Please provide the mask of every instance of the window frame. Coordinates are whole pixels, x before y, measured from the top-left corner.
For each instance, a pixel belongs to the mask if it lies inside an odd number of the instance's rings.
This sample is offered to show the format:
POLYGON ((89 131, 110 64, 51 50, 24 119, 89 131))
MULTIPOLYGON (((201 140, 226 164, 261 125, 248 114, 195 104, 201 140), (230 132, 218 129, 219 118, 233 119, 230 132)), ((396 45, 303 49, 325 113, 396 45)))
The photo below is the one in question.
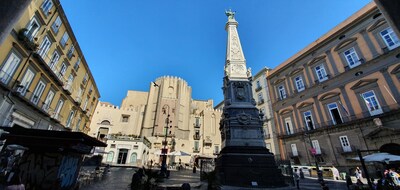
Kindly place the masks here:
POLYGON ((395 33, 391 27, 384 28, 386 29, 380 31, 379 33, 382 39, 386 45, 389 50, 395 49, 396 48, 400 46, 400 42, 398 37, 395 33), (390 42, 388 42, 389 40, 392 41, 393 45, 390 45, 390 42), (383 32, 387 32, 387 34, 382 34, 383 32))
POLYGON ((11 50, 7 57, 4 61, 0 68, 0 82, 2 82, 4 84, 8 84, 11 80, 17 69, 22 61, 22 56, 21 56, 17 53, 11 50), (6 79, 4 79, 5 77, 3 76, 6 76, 6 79), (5 71, 4 69, 5 67, 5 71))
POLYGON ((60 16, 57 16, 57 17, 53 23, 51 27, 53 31, 55 34, 56 35, 57 35, 62 24, 62 20, 61 20, 60 16))
POLYGON ((352 47, 344 51, 343 52, 344 57, 349 67, 349 68, 353 68, 358 66, 361 65, 360 57, 359 56, 357 52, 355 47, 352 47), (353 64, 350 63, 353 62, 353 64))
POLYGON ((287 96, 285 88, 283 84, 281 85, 279 85, 278 88, 278 94, 280 99, 282 100, 286 98, 287 98, 287 96))
POLYGON ((361 97, 363 100, 371 116, 378 115, 384 112, 374 91, 375 90, 368 90, 368 91, 361 93, 361 97), (372 95, 367 97, 365 95, 368 93, 372 93, 372 95), (373 107, 369 106, 372 104, 376 104, 377 105, 372 105, 373 107), (378 108, 375 108, 375 106, 378 106, 378 108), (367 101, 370 100, 372 101, 367 101), (374 109, 371 109, 372 108, 374 109))
POLYGON ((304 82, 302 78, 303 77, 299 75, 299 76, 294 77, 294 81, 297 91, 300 92, 306 89, 305 88, 304 82))
POLYGON ((324 64, 318 64, 320 65, 316 65, 314 68, 315 73, 317 77, 317 79, 320 83, 321 82, 328 80, 328 75, 325 68, 324 64), (319 67, 321 69, 316 69, 319 67), (326 75, 323 75, 324 74, 326 75))

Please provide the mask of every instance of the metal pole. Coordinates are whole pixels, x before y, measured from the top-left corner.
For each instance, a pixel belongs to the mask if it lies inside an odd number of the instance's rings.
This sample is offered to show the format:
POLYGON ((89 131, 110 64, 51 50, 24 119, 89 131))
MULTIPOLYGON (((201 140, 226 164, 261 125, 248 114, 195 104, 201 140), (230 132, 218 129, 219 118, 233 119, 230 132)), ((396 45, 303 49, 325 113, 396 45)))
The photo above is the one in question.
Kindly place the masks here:
MULTIPOLYGON (((318 161, 316 158, 316 155, 312 153, 315 161, 316 168, 318 180, 321 184, 324 180, 323 179, 323 177, 322 173, 319 168, 318 161)), ((314 149, 315 149, 312 143, 310 136, 310 134, 306 133, 306 134, 308 137, 310 144, 311 148, 314 149)))
POLYGON ((365 165, 364 159, 363 158, 361 154, 361 152, 358 148, 357 150, 357 153, 359 157, 361 164, 365 174, 365 176, 367 179, 368 184, 371 190, 372 188, 373 190, 372 184, 370 180, 369 174, 365 165))

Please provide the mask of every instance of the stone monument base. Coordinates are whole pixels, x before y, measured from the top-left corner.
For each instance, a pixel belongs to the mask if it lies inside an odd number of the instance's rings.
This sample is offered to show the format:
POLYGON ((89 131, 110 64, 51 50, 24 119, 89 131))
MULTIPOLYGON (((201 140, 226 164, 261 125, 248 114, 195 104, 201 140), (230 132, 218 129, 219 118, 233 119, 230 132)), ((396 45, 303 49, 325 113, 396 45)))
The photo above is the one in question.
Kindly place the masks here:
POLYGON ((220 154, 217 159, 216 164, 216 170, 219 176, 222 185, 245 187, 281 187, 286 186, 284 181, 284 177, 281 172, 277 167, 273 154, 269 152, 267 148, 263 147, 226 147, 221 150, 220 154))

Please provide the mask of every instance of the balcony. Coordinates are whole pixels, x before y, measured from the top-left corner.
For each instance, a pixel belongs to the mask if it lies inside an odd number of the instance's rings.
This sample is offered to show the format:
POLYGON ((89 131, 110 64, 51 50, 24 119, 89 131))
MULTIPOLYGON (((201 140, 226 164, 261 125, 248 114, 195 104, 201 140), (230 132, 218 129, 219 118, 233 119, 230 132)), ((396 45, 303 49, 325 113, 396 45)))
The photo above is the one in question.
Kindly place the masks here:
POLYGON ((257 105, 260 105, 264 103, 264 99, 260 99, 257 103, 257 105))
POLYGON ((68 95, 71 95, 73 92, 72 83, 68 83, 70 82, 66 83, 65 84, 63 87, 63 88, 68 95))
POLYGON ((34 38, 30 37, 27 35, 28 31, 28 29, 24 28, 18 32, 18 38, 23 45, 26 49, 32 51, 36 51, 38 49, 39 45, 34 42, 34 38))
POLYGON ((301 157, 300 154, 300 152, 298 151, 296 152, 289 152, 289 156, 290 158, 301 157))
POLYGON ((343 155, 350 154, 356 154, 357 150, 357 147, 353 145, 350 146, 345 148, 341 147, 336 147, 336 149, 338 153, 343 155))
POLYGON ((60 68, 54 60, 50 60, 52 59, 46 55, 48 54, 42 55, 37 54, 39 53, 34 53, 33 56, 40 64, 45 71, 47 71, 47 72, 57 84, 57 85, 62 86, 64 86, 66 80, 64 79, 63 74, 60 73, 61 68, 60 68))
POLYGON ((263 87, 259 86, 254 90, 257 92, 261 90, 262 88, 263 87))
POLYGON ((200 149, 197 147, 198 148, 194 147, 193 149, 193 153, 200 153, 200 149))
POLYGON ((264 137, 264 139, 271 139, 271 134, 265 134, 264 137))
POLYGON ((194 128, 200 128, 201 126, 201 124, 199 123, 194 123, 194 128))
POLYGON ((200 135, 195 135, 197 134, 193 135, 193 139, 196 140, 200 140, 200 135))

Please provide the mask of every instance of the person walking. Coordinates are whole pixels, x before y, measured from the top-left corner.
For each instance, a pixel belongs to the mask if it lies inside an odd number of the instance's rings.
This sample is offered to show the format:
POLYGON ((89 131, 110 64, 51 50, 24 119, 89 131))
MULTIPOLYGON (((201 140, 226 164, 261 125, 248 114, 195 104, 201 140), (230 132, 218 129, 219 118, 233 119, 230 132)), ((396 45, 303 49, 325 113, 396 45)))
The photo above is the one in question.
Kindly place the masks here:
POLYGON ((347 172, 346 175, 346 181, 347 189, 350 190, 352 185, 353 185, 351 178, 351 177, 347 172))
POLYGON ((362 178, 362 173, 361 169, 358 168, 360 167, 356 167, 355 176, 357 180, 357 185, 363 185, 362 179, 363 177, 362 178))
POLYGON ((296 182, 296 185, 297 189, 300 189, 299 185, 300 177, 297 173, 298 172, 294 172, 293 174, 295 182, 296 182))

